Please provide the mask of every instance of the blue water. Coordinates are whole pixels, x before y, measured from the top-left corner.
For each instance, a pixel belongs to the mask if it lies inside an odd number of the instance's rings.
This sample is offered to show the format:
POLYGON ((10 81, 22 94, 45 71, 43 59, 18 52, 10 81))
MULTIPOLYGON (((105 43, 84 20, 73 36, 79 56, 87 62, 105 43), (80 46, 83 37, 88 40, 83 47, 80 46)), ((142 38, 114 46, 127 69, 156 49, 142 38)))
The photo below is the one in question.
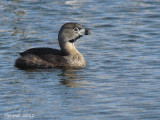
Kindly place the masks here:
POLYGON ((0 119, 5 120, 91 120, 160 120, 160 33, 160 0, 71 0, 0 0, 0 7, 0 81, 0 119), (59 69, 27 70, 20 70, 14 67, 15 59, 19 56, 18 53, 30 48, 37 47, 50 47, 59 49, 57 35, 60 28, 65 22, 76 22, 81 24, 92 30, 91 36, 84 36, 76 42, 76 47, 83 55, 87 62, 86 68, 82 69, 63 70, 59 69))

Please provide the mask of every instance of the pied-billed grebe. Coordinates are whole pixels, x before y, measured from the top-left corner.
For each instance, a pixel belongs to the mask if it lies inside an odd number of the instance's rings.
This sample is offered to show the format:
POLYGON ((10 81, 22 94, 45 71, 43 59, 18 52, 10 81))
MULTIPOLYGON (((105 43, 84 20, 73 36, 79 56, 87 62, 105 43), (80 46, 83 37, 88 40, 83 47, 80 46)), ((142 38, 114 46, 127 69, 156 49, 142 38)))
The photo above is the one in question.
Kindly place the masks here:
POLYGON ((29 49, 21 53, 20 52, 20 57, 16 60, 15 65, 17 67, 21 69, 40 68, 52 68, 56 67, 61 68, 82 68, 86 66, 86 62, 84 58, 76 48, 75 49, 74 43, 76 40, 84 35, 88 35, 90 32, 89 30, 84 28, 82 25, 75 23, 65 23, 61 28, 58 35, 58 39, 61 50, 54 49, 50 48, 35 48, 29 49))

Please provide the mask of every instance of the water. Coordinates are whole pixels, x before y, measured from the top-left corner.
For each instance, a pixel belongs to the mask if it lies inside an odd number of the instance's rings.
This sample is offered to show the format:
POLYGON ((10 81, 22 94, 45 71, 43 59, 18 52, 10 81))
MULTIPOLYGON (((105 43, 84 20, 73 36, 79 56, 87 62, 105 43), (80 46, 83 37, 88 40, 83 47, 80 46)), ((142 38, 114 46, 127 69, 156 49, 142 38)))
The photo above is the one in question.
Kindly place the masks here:
POLYGON ((14 119, 15 120, 102 120, 160 120, 160 61, 160 14, 160 0, 118 0, 56 0, 2 0, 0 3, 0 76, 0 118, 6 120, 14 119), (57 34, 61 26, 67 22, 77 22, 82 24, 87 27, 92 29, 92 35, 83 37, 77 41, 76 45, 78 49, 84 56, 88 64, 86 68, 82 69, 63 70, 59 69, 31 70, 26 71, 18 69, 14 67, 14 60, 18 57, 18 53, 33 47, 46 47, 59 48, 57 40, 57 34))

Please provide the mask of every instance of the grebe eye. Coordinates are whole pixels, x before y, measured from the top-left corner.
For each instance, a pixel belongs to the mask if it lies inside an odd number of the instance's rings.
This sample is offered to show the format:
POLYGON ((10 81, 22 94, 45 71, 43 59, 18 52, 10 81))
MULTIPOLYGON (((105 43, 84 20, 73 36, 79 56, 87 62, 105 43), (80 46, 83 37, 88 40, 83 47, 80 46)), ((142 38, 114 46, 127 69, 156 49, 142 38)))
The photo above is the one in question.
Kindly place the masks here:
POLYGON ((79 31, 79 28, 77 27, 74 28, 75 31, 79 31))

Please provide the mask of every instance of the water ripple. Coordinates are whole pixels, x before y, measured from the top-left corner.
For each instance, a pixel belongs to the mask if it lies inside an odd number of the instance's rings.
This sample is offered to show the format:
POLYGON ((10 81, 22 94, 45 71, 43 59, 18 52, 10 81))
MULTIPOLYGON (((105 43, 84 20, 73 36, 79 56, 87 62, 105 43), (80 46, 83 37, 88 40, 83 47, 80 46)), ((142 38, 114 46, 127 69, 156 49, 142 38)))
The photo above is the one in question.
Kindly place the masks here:
MULTIPOLYGON (((66 119, 87 120, 95 119, 96 120, 102 119, 121 120, 140 119, 144 120, 148 119, 157 120, 160 118, 159 88, 160 70, 160 61, 159 22, 160 1, 156 0, 152 1, 146 0, 128 0, 120 1, 114 0, 110 1, 102 0, 61 0, 57 1, 47 0, 43 1, 35 0, 4 0, 0 2, 0 12, 1 16, 0 23, 0 83, 0 103, 1 109, 0 114, 3 120, 5 114, 33 114, 36 116, 30 119, 44 120, 47 119, 55 119, 62 120, 66 119), (67 70, 55 69, 31 70, 23 71, 14 67, 14 61, 19 55, 18 53, 32 47, 54 47, 59 49, 57 35, 60 27, 67 22, 77 22, 82 24, 92 30, 92 35, 83 37, 77 41, 77 49, 86 57, 87 65, 85 69, 71 69, 67 70)), ((24 119, 20 117, 19 119, 24 119)))

